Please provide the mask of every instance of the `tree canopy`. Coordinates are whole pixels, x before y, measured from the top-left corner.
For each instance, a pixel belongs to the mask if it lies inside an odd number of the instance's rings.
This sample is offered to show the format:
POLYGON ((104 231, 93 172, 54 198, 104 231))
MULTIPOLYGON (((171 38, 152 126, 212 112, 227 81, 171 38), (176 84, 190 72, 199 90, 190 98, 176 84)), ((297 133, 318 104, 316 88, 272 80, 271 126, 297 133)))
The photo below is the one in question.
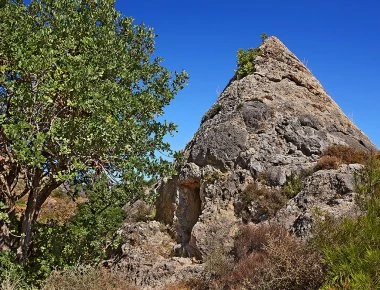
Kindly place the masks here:
POLYGON ((164 121, 158 121, 157 117, 163 114, 163 109, 186 83, 187 77, 186 72, 172 73, 162 66, 160 58, 153 58, 155 35, 152 29, 143 25, 135 25, 132 18, 124 17, 116 10, 112 0, 32 0, 27 6, 23 1, 14 0, 3 3, 0 10, 0 203, 3 213, 14 214, 16 202, 23 197, 27 197, 27 206, 23 217, 19 252, 25 259, 30 242, 32 229, 42 205, 53 190, 66 181, 85 178, 92 174, 105 174, 112 180, 123 183, 131 190, 138 188, 145 176, 158 176, 169 169, 169 163, 156 156, 155 152, 159 151, 171 154, 170 146, 163 139, 166 134, 175 132, 175 124, 164 121))

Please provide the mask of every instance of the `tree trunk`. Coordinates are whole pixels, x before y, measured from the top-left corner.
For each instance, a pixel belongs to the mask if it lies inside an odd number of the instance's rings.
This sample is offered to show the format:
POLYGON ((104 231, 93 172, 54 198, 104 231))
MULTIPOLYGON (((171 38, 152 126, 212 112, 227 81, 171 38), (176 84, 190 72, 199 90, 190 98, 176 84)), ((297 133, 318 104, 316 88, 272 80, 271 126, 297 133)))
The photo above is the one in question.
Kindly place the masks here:
POLYGON ((27 263, 33 231, 34 226, 36 222, 41 208, 43 204, 54 189, 55 189, 62 184, 53 180, 48 184, 44 186, 42 190, 38 190, 38 188, 32 188, 29 194, 26 208, 22 225, 21 234, 20 244, 17 252, 19 260, 25 265, 27 263))
POLYGON ((36 220, 35 215, 37 200, 37 194, 36 189, 32 188, 29 194, 26 208, 22 224, 21 234, 20 245, 17 251, 18 259, 25 265, 28 258, 28 254, 30 246, 32 230, 36 220))

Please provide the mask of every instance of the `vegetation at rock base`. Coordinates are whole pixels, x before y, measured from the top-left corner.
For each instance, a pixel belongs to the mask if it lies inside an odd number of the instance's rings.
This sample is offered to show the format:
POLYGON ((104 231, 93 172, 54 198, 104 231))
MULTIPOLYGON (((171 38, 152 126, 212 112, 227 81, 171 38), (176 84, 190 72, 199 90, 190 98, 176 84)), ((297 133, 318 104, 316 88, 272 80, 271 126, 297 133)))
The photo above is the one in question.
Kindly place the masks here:
MULTIPOLYGON (((283 228, 275 224, 249 224, 241 226, 232 251, 227 251, 222 248, 216 248, 206 259, 206 272, 202 279, 185 281, 180 285, 188 285, 186 289, 379 289, 380 261, 380 161, 379 155, 374 155, 365 162, 364 166, 356 175, 356 189, 359 194, 358 202, 363 211, 361 215, 336 219, 319 211, 319 218, 314 226, 312 238, 308 241, 303 241, 290 234, 283 228)), ((214 242, 222 245, 223 241, 215 237, 214 242)))
POLYGON ((364 167, 358 174, 356 180, 356 184, 359 195, 359 203, 364 211, 364 214, 358 217, 349 217, 338 220, 328 216, 316 226, 313 242, 322 251, 327 268, 326 281, 322 289, 380 289, 380 283, 379 277, 380 271, 380 162, 378 157, 373 156, 366 163, 364 167))
POLYGON ((67 269, 63 271, 54 271, 44 283, 42 290, 81 290, 85 289, 98 290, 137 290, 138 288, 129 284, 118 274, 109 270, 103 268, 86 266, 78 266, 71 269, 67 269))
POLYGON ((219 253, 219 256, 213 257, 206 268, 209 274, 208 283, 207 289, 316 289, 324 282, 324 270, 322 262, 322 256, 308 245, 297 238, 291 235, 284 229, 276 225, 242 225, 239 230, 232 253, 228 254, 219 253))

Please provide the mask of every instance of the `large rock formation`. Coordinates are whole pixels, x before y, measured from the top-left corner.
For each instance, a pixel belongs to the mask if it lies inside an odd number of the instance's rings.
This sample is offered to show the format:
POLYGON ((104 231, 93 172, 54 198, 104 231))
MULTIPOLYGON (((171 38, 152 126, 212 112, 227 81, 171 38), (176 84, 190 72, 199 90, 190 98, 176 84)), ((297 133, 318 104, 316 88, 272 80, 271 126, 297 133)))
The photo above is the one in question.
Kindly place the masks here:
POLYGON ((184 151, 184 162, 178 164, 179 174, 163 182, 157 187, 160 194, 157 204, 157 219, 174 228, 177 243, 176 254, 182 256, 190 256, 203 259, 213 248, 223 246, 229 248, 238 223, 251 221, 257 223, 271 219, 279 222, 302 237, 308 234, 312 213, 316 208, 339 215, 352 211, 354 206, 353 198, 354 190, 352 174, 359 166, 342 166, 336 170, 324 170, 316 172, 304 180, 303 190, 281 207, 273 217, 260 204, 260 196, 255 196, 247 192, 248 185, 258 183, 258 188, 262 187, 273 194, 287 183, 291 177, 314 166, 324 149, 333 144, 339 144, 367 152, 377 149, 370 141, 345 115, 307 68, 276 37, 269 37, 259 48, 260 52, 255 61, 255 72, 241 79, 234 77, 213 106, 205 115, 199 129, 184 151))
MULTIPOLYGON (((259 48, 260 52, 254 62, 256 71, 241 79, 236 76, 232 79, 215 104, 203 117, 200 128, 184 150, 184 160, 177 164, 178 174, 155 185, 159 194, 156 206, 156 221, 142 222, 127 221, 120 232, 125 242, 121 248, 116 265, 130 280, 143 289, 164 289, 178 281, 195 279, 204 273, 202 261, 232 248, 238 226, 243 223, 279 223, 300 237, 308 237, 316 212, 338 216, 356 213, 354 173, 361 169, 361 164, 343 164, 333 169, 312 170, 325 149, 334 144, 343 145, 352 150, 368 152, 377 149, 370 141, 344 114, 306 67, 275 37, 270 37, 259 48)), ((128 211, 139 215, 140 210, 134 211, 132 206, 128 211)))

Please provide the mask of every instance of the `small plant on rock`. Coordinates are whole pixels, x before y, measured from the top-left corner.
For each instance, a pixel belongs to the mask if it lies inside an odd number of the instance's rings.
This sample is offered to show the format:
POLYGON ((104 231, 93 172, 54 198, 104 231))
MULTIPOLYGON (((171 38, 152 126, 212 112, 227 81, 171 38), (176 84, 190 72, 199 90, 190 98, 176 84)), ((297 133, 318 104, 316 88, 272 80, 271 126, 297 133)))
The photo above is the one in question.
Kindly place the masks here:
POLYGON ((355 163, 364 164, 369 156, 368 152, 351 147, 345 145, 335 144, 330 146, 324 150, 314 169, 314 171, 322 170, 327 169, 336 169, 342 164, 351 164, 355 163))
POLYGON ((267 33, 263 32, 263 34, 262 32, 260 36, 262 43, 264 43, 264 42, 269 36, 268 37, 267 33))
POLYGON ((286 195, 289 199, 295 197, 303 188, 303 176, 300 174, 291 174, 291 175, 287 181, 286 185, 284 187, 284 191, 286 195))
POLYGON ((255 72, 255 61, 257 56, 261 55, 261 52, 259 48, 249 48, 248 50, 240 49, 238 50, 237 55, 237 65, 238 67, 236 71, 237 77, 239 79, 240 79, 255 72))

